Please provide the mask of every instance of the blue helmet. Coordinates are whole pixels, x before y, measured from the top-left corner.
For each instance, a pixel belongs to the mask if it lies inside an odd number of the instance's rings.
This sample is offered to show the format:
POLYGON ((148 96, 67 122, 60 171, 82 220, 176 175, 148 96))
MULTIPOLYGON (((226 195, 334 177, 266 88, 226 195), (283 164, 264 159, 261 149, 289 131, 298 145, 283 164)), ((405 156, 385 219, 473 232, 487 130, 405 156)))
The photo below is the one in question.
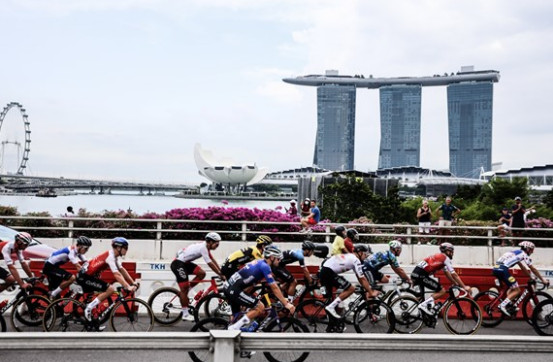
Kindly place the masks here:
POLYGON ((117 237, 112 240, 112 247, 119 247, 128 248, 129 244, 127 239, 123 237, 117 237))

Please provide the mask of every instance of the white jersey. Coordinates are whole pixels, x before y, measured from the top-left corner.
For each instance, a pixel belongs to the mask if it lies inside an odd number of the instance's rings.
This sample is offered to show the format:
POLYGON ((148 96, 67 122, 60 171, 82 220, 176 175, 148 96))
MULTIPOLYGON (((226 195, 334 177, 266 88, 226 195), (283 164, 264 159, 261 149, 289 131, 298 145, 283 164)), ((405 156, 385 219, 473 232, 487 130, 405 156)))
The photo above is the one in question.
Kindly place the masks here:
POLYGON ((80 262, 86 262, 87 260, 83 254, 79 254, 76 246, 70 246, 54 251, 47 261, 52 264, 58 266, 64 264, 69 261, 74 264, 78 264, 80 262))
POLYGON ((528 255, 521 249, 517 249, 506 253, 497 260, 497 264, 505 266, 508 268, 510 268, 522 261, 528 266, 532 264, 532 261, 528 255))
POLYGON ((2 255, 4 260, 6 264, 6 266, 13 265, 16 259, 12 259, 12 254, 16 254, 16 258, 20 261, 20 263, 24 261, 24 258, 21 250, 17 250, 17 253, 14 248, 15 246, 15 241, 11 241, 13 242, 8 242, 2 249, 2 255))
POLYGON ((335 273, 340 274, 345 272, 349 270, 353 270, 358 277, 364 277, 362 269, 362 264, 358 257, 353 254, 349 253, 347 254, 341 254, 333 256, 325 261, 322 266, 332 269, 335 273))
POLYGON ((206 242, 202 242, 200 243, 196 243, 188 246, 182 249, 177 252, 176 259, 177 259, 183 262, 189 262, 193 261, 197 259, 201 256, 207 264, 212 261, 212 257, 207 247, 206 242))

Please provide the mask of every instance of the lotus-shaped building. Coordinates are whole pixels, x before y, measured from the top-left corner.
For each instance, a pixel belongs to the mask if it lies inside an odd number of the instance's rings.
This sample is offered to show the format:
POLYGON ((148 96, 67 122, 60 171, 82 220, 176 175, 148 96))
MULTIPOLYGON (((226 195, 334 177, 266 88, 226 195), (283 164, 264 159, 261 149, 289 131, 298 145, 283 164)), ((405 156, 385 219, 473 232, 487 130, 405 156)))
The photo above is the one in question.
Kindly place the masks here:
POLYGON ((196 144, 194 148, 194 156, 196 164, 198 168, 199 174, 213 182, 228 185, 251 185, 259 182, 265 177, 269 170, 266 168, 258 168, 256 164, 236 164, 231 158, 216 158, 211 151, 202 149, 200 144, 196 144))

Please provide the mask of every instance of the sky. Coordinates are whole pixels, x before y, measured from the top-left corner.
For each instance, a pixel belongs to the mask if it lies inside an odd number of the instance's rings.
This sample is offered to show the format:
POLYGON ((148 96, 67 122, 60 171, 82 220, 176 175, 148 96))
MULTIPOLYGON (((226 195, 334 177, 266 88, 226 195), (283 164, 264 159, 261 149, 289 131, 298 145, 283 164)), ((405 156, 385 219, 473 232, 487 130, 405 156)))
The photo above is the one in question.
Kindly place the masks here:
MULTIPOLYGON (((197 171, 192 152, 196 143, 222 157, 231 157, 239 164, 254 163, 273 172, 312 165, 317 121, 315 88, 285 84, 281 78, 323 73, 333 68, 345 75, 363 74, 378 77, 419 76, 457 72, 461 66, 474 65, 476 70, 499 70, 502 79, 494 85, 492 162, 501 162, 504 170, 552 163, 549 145, 553 137, 551 108, 553 89, 553 1, 513 0, 462 1, 438 0, 431 1, 191 0, 4 0, 0 5, 0 40, 4 47, 0 69, 0 107, 14 100, 24 105, 31 125, 31 145, 27 175, 194 184, 206 181, 197 171)), ((421 166, 441 170, 448 168, 448 149, 446 87, 424 87, 422 93, 421 138, 421 166)), ((378 90, 357 89, 355 168, 362 171, 376 170, 380 137, 378 90)), ((24 133, 20 114, 12 109, 6 116, 0 130, 0 141, 22 141, 24 133)), ((18 146, 4 142, 1 163, 2 172, 15 172, 18 164, 18 146)))

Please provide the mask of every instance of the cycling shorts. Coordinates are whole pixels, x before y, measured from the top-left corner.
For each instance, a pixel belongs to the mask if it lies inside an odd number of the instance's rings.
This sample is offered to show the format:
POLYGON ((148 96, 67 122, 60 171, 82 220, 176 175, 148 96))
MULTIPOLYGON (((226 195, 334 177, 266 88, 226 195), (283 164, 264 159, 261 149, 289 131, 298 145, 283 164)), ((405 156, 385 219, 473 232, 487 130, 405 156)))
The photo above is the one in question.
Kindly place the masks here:
POLYGON ((175 276, 178 283, 186 282, 189 280, 188 277, 189 275, 193 274, 198 267, 195 263, 189 262, 184 262, 180 260, 176 259, 171 263, 171 269, 175 276))
POLYGON ((370 286, 382 280, 384 276, 384 274, 379 271, 372 268, 371 267, 363 266, 363 273, 368 281, 370 286))
POLYGON ((514 277, 510 274, 509 268, 503 265, 495 265, 493 269, 492 270, 492 274, 499 280, 504 283, 510 288, 514 288, 518 287, 518 283, 514 277))
POLYGON ((243 289, 246 288, 242 279, 234 280, 230 279, 228 287, 223 291, 231 307, 233 315, 241 311, 241 307, 252 308, 256 306, 258 302, 257 298, 249 294, 245 293, 243 289))
POLYGON ((83 293, 99 292, 103 292, 107 290, 109 286, 108 283, 95 277, 82 273, 78 273, 76 282, 83 287, 83 293))
POLYGON ((0 279, 4 280, 8 278, 11 274, 9 271, 1 267, 0 268, 0 279))
POLYGON ((321 285, 325 287, 326 291, 326 297, 332 294, 333 287, 344 290, 350 287, 351 283, 344 278, 336 273, 332 269, 323 266, 320 270, 320 281, 321 285))
POLYGON ((274 267, 273 266, 272 271, 275 277, 279 282, 286 283, 292 282, 295 279, 291 273, 284 267, 278 266, 279 267, 274 267))
POLYGON ((232 263, 226 263, 221 266, 221 272, 226 278, 228 281, 231 277, 231 276, 239 270, 239 268, 238 264, 232 263))
POLYGON ((424 287, 436 292, 442 289, 442 287, 438 280, 431 278, 429 274, 424 269, 417 266, 414 269, 411 275, 412 280, 414 285, 417 285, 421 287, 424 287))
POLYGON ((48 287, 51 291, 59 287, 62 282, 68 280, 72 277, 72 274, 66 270, 59 267, 51 263, 47 262, 44 265, 42 273, 47 276, 48 280, 48 287))

